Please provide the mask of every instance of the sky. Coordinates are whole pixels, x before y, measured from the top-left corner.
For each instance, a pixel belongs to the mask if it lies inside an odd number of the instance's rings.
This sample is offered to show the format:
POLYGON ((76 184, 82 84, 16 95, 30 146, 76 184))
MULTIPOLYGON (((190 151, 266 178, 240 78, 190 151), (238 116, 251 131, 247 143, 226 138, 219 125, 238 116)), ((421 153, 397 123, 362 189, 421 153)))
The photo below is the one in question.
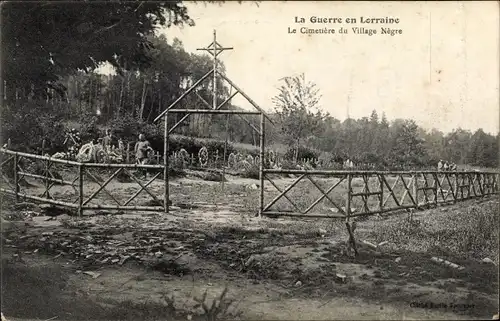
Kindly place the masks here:
MULTIPOLYGON (((179 38, 188 52, 195 52, 197 48, 206 47, 213 39, 213 30, 217 31, 217 40, 222 46, 235 48, 221 54, 220 58, 226 66, 226 75, 266 111, 273 110, 272 97, 277 94, 281 78, 304 73, 306 80, 316 84, 322 95, 319 107, 339 119, 368 117, 373 109, 380 115, 384 112, 389 120, 400 118, 410 118, 426 129, 436 128, 445 132, 459 127, 473 131, 480 128, 487 132, 496 134, 499 130, 499 2, 325 2, 305 1, 301 2, 265 1, 257 5, 253 2, 214 4, 186 2, 189 13, 196 25, 192 27, 171 27, 160 30, 170 39, 179 38), (360 18, 399 18, 399 24, 360 24, 360 18), (336 34, 300 34, 300 27, 336 29, 336 34), (310 17, 343 18, 342 23, 310 23, 310 17), (353 34, 353 27, 377 30, 377 35, 353 34), (381 27, 401 29, 403 33, 392 36, 381 33, 381 27), (300 24, 295 22, 296 17, 303 17, 307 23, 300 24), (356 18, 358 23, 347 23, 345 18, 356 18), (297 28, 297 34, 288 33, 288 28, 297 28), (341 27, 348 30, 347 34, 337 33, 341 27)), ((245 99, 239 95, 232 102, 246 108, 245 99)))

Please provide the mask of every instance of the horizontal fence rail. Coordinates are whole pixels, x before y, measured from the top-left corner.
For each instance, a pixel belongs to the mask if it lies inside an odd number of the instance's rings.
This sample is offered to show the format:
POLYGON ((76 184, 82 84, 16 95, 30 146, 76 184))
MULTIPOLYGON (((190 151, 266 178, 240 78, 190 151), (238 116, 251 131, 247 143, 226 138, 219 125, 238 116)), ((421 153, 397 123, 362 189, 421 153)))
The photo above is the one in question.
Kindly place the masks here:
MULTIPOLYGON (((498 182, 500 178, 498 172, 458 171, 390 171, 270 169, 261 168, 260 214, 270 216, 288 216, 318 218, 345 218, 378 214, 402 210, 423 209, 444 204, 451 204, 461 201, 496 194, 499 190, 498 182), (266 191, 264 193, 264 182, 268 182, 266 191)), ((0 192, 14 196, 18 199, 26 199, 60 206, 77 211, 80 216, 86 210, 113 210, 166 211, 168 207, 165 201, 165 190, 168 186, 163 165, 111 164, 81 163, 25 153, 0 148, 1 184, 0 192)))
POLYGON ((498 193, 499 189, 498 184, 500 176, 499 172, 454 171, 357 171, 263 169, 263 176, 270 184, 275 193, 273 198, 264 202, 265 206, 261 207, 261 215, 272 216, 283 216, 321 218, 345 218, 371 215, 403 210, 422 209, 445 204, 452 204, 457 202, 498 193), (286 186, 281 186, 273 180, 273 175, 282 177, 286 174, 289 178, 286 186))

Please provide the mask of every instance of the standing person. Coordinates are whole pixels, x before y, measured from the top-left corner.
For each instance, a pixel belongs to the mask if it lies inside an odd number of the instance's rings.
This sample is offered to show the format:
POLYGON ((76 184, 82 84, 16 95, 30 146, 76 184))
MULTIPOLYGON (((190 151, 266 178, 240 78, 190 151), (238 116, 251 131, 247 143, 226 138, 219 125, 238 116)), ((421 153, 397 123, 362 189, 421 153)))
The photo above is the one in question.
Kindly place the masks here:
MULTIPOLYGON (((136 161, 138 164, 143 165, 147 164, 148 160, 148 152, 152 149, 150 145, 149 141, 147 141, 144 134, 140 134, 139 136, 139 140, 135 145, 134 152, 135 150, 136 161)), ((147 178, 147 171, 143 171, 144 175, 144 178, 147 178)))
POLYGON ((110 152, 112 147, 113 147, 113 142, 114 138, 111 129, 107 129, 106 132, 106 134, 102 141, 103 146, 106 152, 108 153, 110 152))

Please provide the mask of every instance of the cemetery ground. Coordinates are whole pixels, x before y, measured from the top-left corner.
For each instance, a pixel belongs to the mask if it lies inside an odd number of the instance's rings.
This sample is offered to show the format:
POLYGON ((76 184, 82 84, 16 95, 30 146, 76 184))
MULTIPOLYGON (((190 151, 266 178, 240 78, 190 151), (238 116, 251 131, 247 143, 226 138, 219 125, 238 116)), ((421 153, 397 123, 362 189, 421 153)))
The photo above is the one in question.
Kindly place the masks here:
MULTIPOLYGON (((425 210, 410 215, 404 212, 375 216, 358 220, 355 235, 359 245, 359 257, 352 257, 347 250, 347 233, 343 220, 254 217, 258 204, 258 180, 228 176, 222 193, 220 182, 202 180, 194 175, 171 180, 170 188, 173 204, 171 214, 88 212, 82 219, 63 213, 56 217, 47 216, 46 210, 30 203, 17 204, 10 198, 2 196, 2 312, 8 320, 174 320, 275 319, 490 319, 498 310, 498 198, 493 196, 425 210), (449 261, 463 268, 434 263, 433 256, 449 261), (363 246, 362 240, 377 247, 363 246)), ((126 183, 110 183, 107 188, 115 195, 130 196, 126 183)), ((300 204, 300 194, 307 195, 314 192, 298 189, 293 199, 300 204)), ((293 180, 284 178, 275 180, 282 188, 293 180)), ((161 194, 162 184, 152 183, 151 189, 161 194)), ((266 185, 266 193, 271 194, 272 186, 266 185)))

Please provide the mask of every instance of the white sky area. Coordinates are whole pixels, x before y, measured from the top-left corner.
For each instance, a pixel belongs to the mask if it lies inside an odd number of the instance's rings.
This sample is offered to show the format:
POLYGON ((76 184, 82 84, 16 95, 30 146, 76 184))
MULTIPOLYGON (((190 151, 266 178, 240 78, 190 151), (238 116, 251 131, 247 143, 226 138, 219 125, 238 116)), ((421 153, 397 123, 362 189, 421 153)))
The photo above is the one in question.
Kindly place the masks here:
MULTIPOLYGON (((187 52, 195 52, 196 48, 207 47, 213 39, 213 29, 217 31, 217 40, 223 47, 234 47, 233 51, 225 51, 219 56, 226 66, 227 76, 265 110, 270 111, 274 108, 270 99, 277 94, 280 78, 304 73, 307 80, 316 83, 322 95, 321 108, 340 120, 345 120, 348 112, 351 118, 368 117, 374 108, 380 115, 384 112, 389 120, 397 118, 411 118, 426 129, 436 128, 445 132, 459 127, 471 130, 482 128, 487 132, 496 134, 499 130, 499 7, 496 1, 486 2, 291 2, 273 1, 256 4, 249 2, 227 2, 222 5, 186 2, 190 15, 197 25, 193 27, 173 27, 161 30, 171 42, 175 37, 180 38, 187 52), (287 34, 288 27, 299 29, 303 26, 313 28, 348 28, 349 34, 287 34), (341 18, 353 17, 359 19, 357 24, 313 24, 309 22, 311 16, 341 18), (360 16, 374 18, 393 17, 401 19, 399 24, 359 24, 360 16), (361 27, 377 29, 378 34, 373 36, 353 34, 352 27, 361 27), (381 26, 402 29, 402 34, 393 36, 380 34, 381 26), (296 16, 305 18, 307 22, 301 25, 294 23, 296 16)), ((232 102, 245 108, 249 106, 241 95, 237 95, 232 102)))

